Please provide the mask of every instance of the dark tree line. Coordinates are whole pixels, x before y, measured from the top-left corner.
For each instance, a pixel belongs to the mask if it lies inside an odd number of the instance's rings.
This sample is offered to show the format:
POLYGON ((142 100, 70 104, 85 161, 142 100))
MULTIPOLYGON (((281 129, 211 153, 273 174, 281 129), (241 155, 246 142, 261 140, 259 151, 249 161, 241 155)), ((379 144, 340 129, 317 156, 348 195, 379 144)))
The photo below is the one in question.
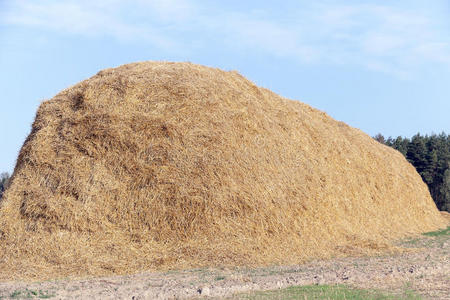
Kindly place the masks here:
POLYGON ((435 134, 423 136, 419 134, 414 135, 411 139, 400 137, 394 138, 390 137, 385 139, 383 135, 379 134, 373 137, 378 141, 397 150, 403 154, 406 158, 416 169, 421 176, 423 180, 428 186, 431 195, 435 202, 438 209, 450 212, 450 135, 443 133, 437 135, 435 134))
POLYGON ((8 184, 9 180, 10 177, 8 173, 1 173, 0 176, 0 200, 2 197, 3 193, 5 190, 8 184))

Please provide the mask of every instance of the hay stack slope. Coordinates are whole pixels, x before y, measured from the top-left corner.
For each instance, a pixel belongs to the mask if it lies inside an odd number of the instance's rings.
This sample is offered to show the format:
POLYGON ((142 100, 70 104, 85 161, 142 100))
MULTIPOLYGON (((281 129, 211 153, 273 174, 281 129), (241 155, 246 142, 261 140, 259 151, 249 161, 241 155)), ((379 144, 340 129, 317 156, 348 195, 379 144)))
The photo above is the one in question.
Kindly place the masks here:
POLYGON ((282 264, 298 263, 311 258, 364 254, 391 249, 390 240, 411 234, 434 230, 446 225, 435 206, 425 185, 416 171, 398 152, 380 144, 359 130, 352 128, 305 104, 286 99, 255 85, 237 73, 186 63, 144 62, 101 71, 95 76, 61 92, 52 99, 41 104, 29 136, 22 147, 10 186, 1 204, 0 213, 0 278, 41 278, 127 273, 149 270, 195 267, 282 264))

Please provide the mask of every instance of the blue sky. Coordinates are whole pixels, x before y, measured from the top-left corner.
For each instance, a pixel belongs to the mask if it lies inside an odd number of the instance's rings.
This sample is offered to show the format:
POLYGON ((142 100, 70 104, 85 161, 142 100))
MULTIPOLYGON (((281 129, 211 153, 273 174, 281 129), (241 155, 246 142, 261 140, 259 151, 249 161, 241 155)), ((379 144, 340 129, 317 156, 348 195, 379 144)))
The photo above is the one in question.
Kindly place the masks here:
POLYGON ((266 1, 132 0, 128 1, 108 0, 26 1, 0 0, 0 142, 0 171, 12 171, 19 150, 30 129, 37 108, 40 102, 53 96, 61 90, 93 75, 99 70, 131 62, 148 60, 187 61, 239 72, 257 84, 270 89, 286 97, 302 101, 372 135, 380 132, 388 136, 411 136, 416 133, 450 132, 450 0, 418 1, 411 0, 383 1, 266 1))

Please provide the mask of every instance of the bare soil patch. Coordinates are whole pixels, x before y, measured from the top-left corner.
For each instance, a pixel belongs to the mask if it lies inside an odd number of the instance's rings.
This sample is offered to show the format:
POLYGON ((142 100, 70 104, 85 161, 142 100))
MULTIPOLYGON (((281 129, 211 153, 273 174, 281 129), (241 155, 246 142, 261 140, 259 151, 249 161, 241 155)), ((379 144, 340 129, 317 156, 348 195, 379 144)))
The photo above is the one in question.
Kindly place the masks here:
POLYGON ((247 268, 225 269, 200 269, 159 273, 144 273, 126 276, 105 277, 75 280, 67 280, 63 279, 43 282, 0 282, 0 299, 19 298, 27 298, 84 299, 88 298, 99 299, 181 299, 200 297, 239 298, 237 293, 251 291, 276 289, 296 285, 325 284, 344 284, 352 287, 383 290, 395 294, 404 295, 406 291, 413 291, 427 299, 450 299, 450 243, 449 234, 438 236, 423 236, 399 242, 400 246, 410 248, 407 252, 390 256, 366 257, 352 257, 310 262, 302 265, 269 267, 251 269, 247 268))

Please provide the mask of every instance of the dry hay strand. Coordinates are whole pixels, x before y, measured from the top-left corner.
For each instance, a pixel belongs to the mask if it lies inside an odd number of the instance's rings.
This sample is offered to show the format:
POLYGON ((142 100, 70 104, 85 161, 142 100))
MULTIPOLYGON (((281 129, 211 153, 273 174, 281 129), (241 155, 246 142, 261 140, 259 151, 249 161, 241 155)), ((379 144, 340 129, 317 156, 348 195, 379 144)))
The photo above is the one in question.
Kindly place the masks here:
POLYGON ((448 221, 448 222, 450 226, 450 213, 446 211, 440 211, 442 217, 448 221))
POLYGON ((237 73, 187 63, 141 62, 102 71, 93 77, 63 91, 39 107, 32 129, 20 152, 11 182, 0 207, 0 279, 38 279, 131 273, 146 270, 161 270, 213 266, 250 266, 299 263, 309 259, 351 255, 364 255, 394 250, 390 243, 393 239, 446 227, 447 222, 439 213, 419 175, 400 153, 375 141, 367 135, 303 103, 286 99, 255 85, 237 73))

